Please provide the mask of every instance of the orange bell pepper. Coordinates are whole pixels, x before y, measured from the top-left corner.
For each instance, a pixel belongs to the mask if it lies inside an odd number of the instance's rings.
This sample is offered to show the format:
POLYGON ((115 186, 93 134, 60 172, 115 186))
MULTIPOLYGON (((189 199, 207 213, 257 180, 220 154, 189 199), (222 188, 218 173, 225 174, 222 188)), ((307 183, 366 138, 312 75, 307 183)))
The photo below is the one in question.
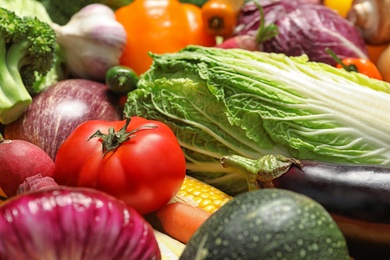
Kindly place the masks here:
POLYGON ((127 43, 124 51, 120 59, 120 65, 127 66, 133 69, 139 75, 148 70, 152 63, 152 58, 147 54, 150 52, 160 54, 178 51, 188 45, 214 46, 217 43, 215 37, 207 33, 203 24, 201 9, 193 4, 181 3, 177 0, 136 0, 128 5, 120 8, 115 11, 116 18, 125 28, 127 35, 127 43))
POLYGON ((202 7, 202 16, 208 33, 215 35, 224 37, 228 37, 232 35, 237 24, 238 18, 241 8, 244 4, 244 0, 208 0, 202 7))

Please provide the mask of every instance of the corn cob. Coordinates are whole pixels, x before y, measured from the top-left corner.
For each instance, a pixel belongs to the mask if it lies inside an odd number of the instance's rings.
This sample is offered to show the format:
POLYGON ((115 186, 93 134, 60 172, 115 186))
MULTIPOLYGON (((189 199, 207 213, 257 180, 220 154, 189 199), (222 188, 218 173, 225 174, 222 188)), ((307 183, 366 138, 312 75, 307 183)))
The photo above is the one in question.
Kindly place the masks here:
POLYGON ((201 208, 208 212, 213 213, 226 203, 232 199, 232 197, 220 190, 213 186, 199 180, 190 176, 186 175, 186 176, 182 185, 176 196, 176 199, 181 200, 201 208))

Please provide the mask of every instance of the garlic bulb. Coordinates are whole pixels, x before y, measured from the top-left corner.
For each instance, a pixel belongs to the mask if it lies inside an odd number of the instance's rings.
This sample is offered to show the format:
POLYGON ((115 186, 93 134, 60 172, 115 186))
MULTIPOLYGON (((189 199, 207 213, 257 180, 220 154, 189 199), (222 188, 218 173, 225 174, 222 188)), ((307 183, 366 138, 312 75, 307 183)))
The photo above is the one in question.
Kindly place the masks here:
POLYGON ((63 51, 67 66, 73 76, 86 79, 97 80, 104 80, 106 71, 111 67, 119 64, 119 60, 125 46, 127 38, 123 25, 116 21, 114 11, 107 6, 102 4, 92 4, 83 8, 78 12, 72 16, 70 20, 66 25, 62 26, 55 24, 52 25, 56 32, 57 36, 57 41, 63 51))

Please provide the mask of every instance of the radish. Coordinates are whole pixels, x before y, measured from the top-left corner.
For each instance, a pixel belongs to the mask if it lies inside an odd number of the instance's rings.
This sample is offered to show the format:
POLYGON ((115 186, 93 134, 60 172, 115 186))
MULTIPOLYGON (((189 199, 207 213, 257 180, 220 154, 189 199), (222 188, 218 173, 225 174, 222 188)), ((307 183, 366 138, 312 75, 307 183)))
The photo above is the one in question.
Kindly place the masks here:
POLYGON ((236 48, 244 49, 250 51, 255 51, 259 50, 259 45, 256 40, 256 37, 251 35, 236 35, 238 36, 231 37, 223 41, 223 42, 216 46, 217 47, 225 49, 229 49, 236 48))
POLYGON ((239 48, 251 51, 263 51, 263 42, 272 38, 278 34, 278 27, 273 23, 266 25, 265 23, 263 10, 261 6, 256 3, 258 9, 260 14, 259 26, 255 35, 251 34, 242 34, 231 37, 226 39, 215 47, 226 49, 239 48))
POLYGON ((22 140, 10 140, 4 139, 0 133, 0 187, 9 198, 17 194, 17 190, 19 186, 27 177, 39 174, 43 176, 52 176, 54 171, 54 163, 47 153, 37 146, 29 142, 22 140))

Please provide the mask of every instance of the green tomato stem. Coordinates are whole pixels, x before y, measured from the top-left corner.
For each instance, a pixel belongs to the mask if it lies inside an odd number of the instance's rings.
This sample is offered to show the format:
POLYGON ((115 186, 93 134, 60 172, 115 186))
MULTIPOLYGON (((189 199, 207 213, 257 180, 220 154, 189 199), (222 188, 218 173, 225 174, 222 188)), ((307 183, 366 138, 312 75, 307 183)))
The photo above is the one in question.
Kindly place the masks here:
POLYGON ((112 151, 119 147, 121 144, 129 140, 134 137, 135 137, 135 133, 141 130, 146 129, 152 129, 158 127, 154 125, 148 125, 134 129, 134 130, 127 132, 127 128, 131 120, 131 118, 130 117, 126 117, 125 124, 117 133, 113 127, 108 128, 108 134, 105 134, 98 130, 92 135, 89 137, 87 141, 91 139, 96 137, 102 139, 102 147, 103 157, 110 151, 112 151))

